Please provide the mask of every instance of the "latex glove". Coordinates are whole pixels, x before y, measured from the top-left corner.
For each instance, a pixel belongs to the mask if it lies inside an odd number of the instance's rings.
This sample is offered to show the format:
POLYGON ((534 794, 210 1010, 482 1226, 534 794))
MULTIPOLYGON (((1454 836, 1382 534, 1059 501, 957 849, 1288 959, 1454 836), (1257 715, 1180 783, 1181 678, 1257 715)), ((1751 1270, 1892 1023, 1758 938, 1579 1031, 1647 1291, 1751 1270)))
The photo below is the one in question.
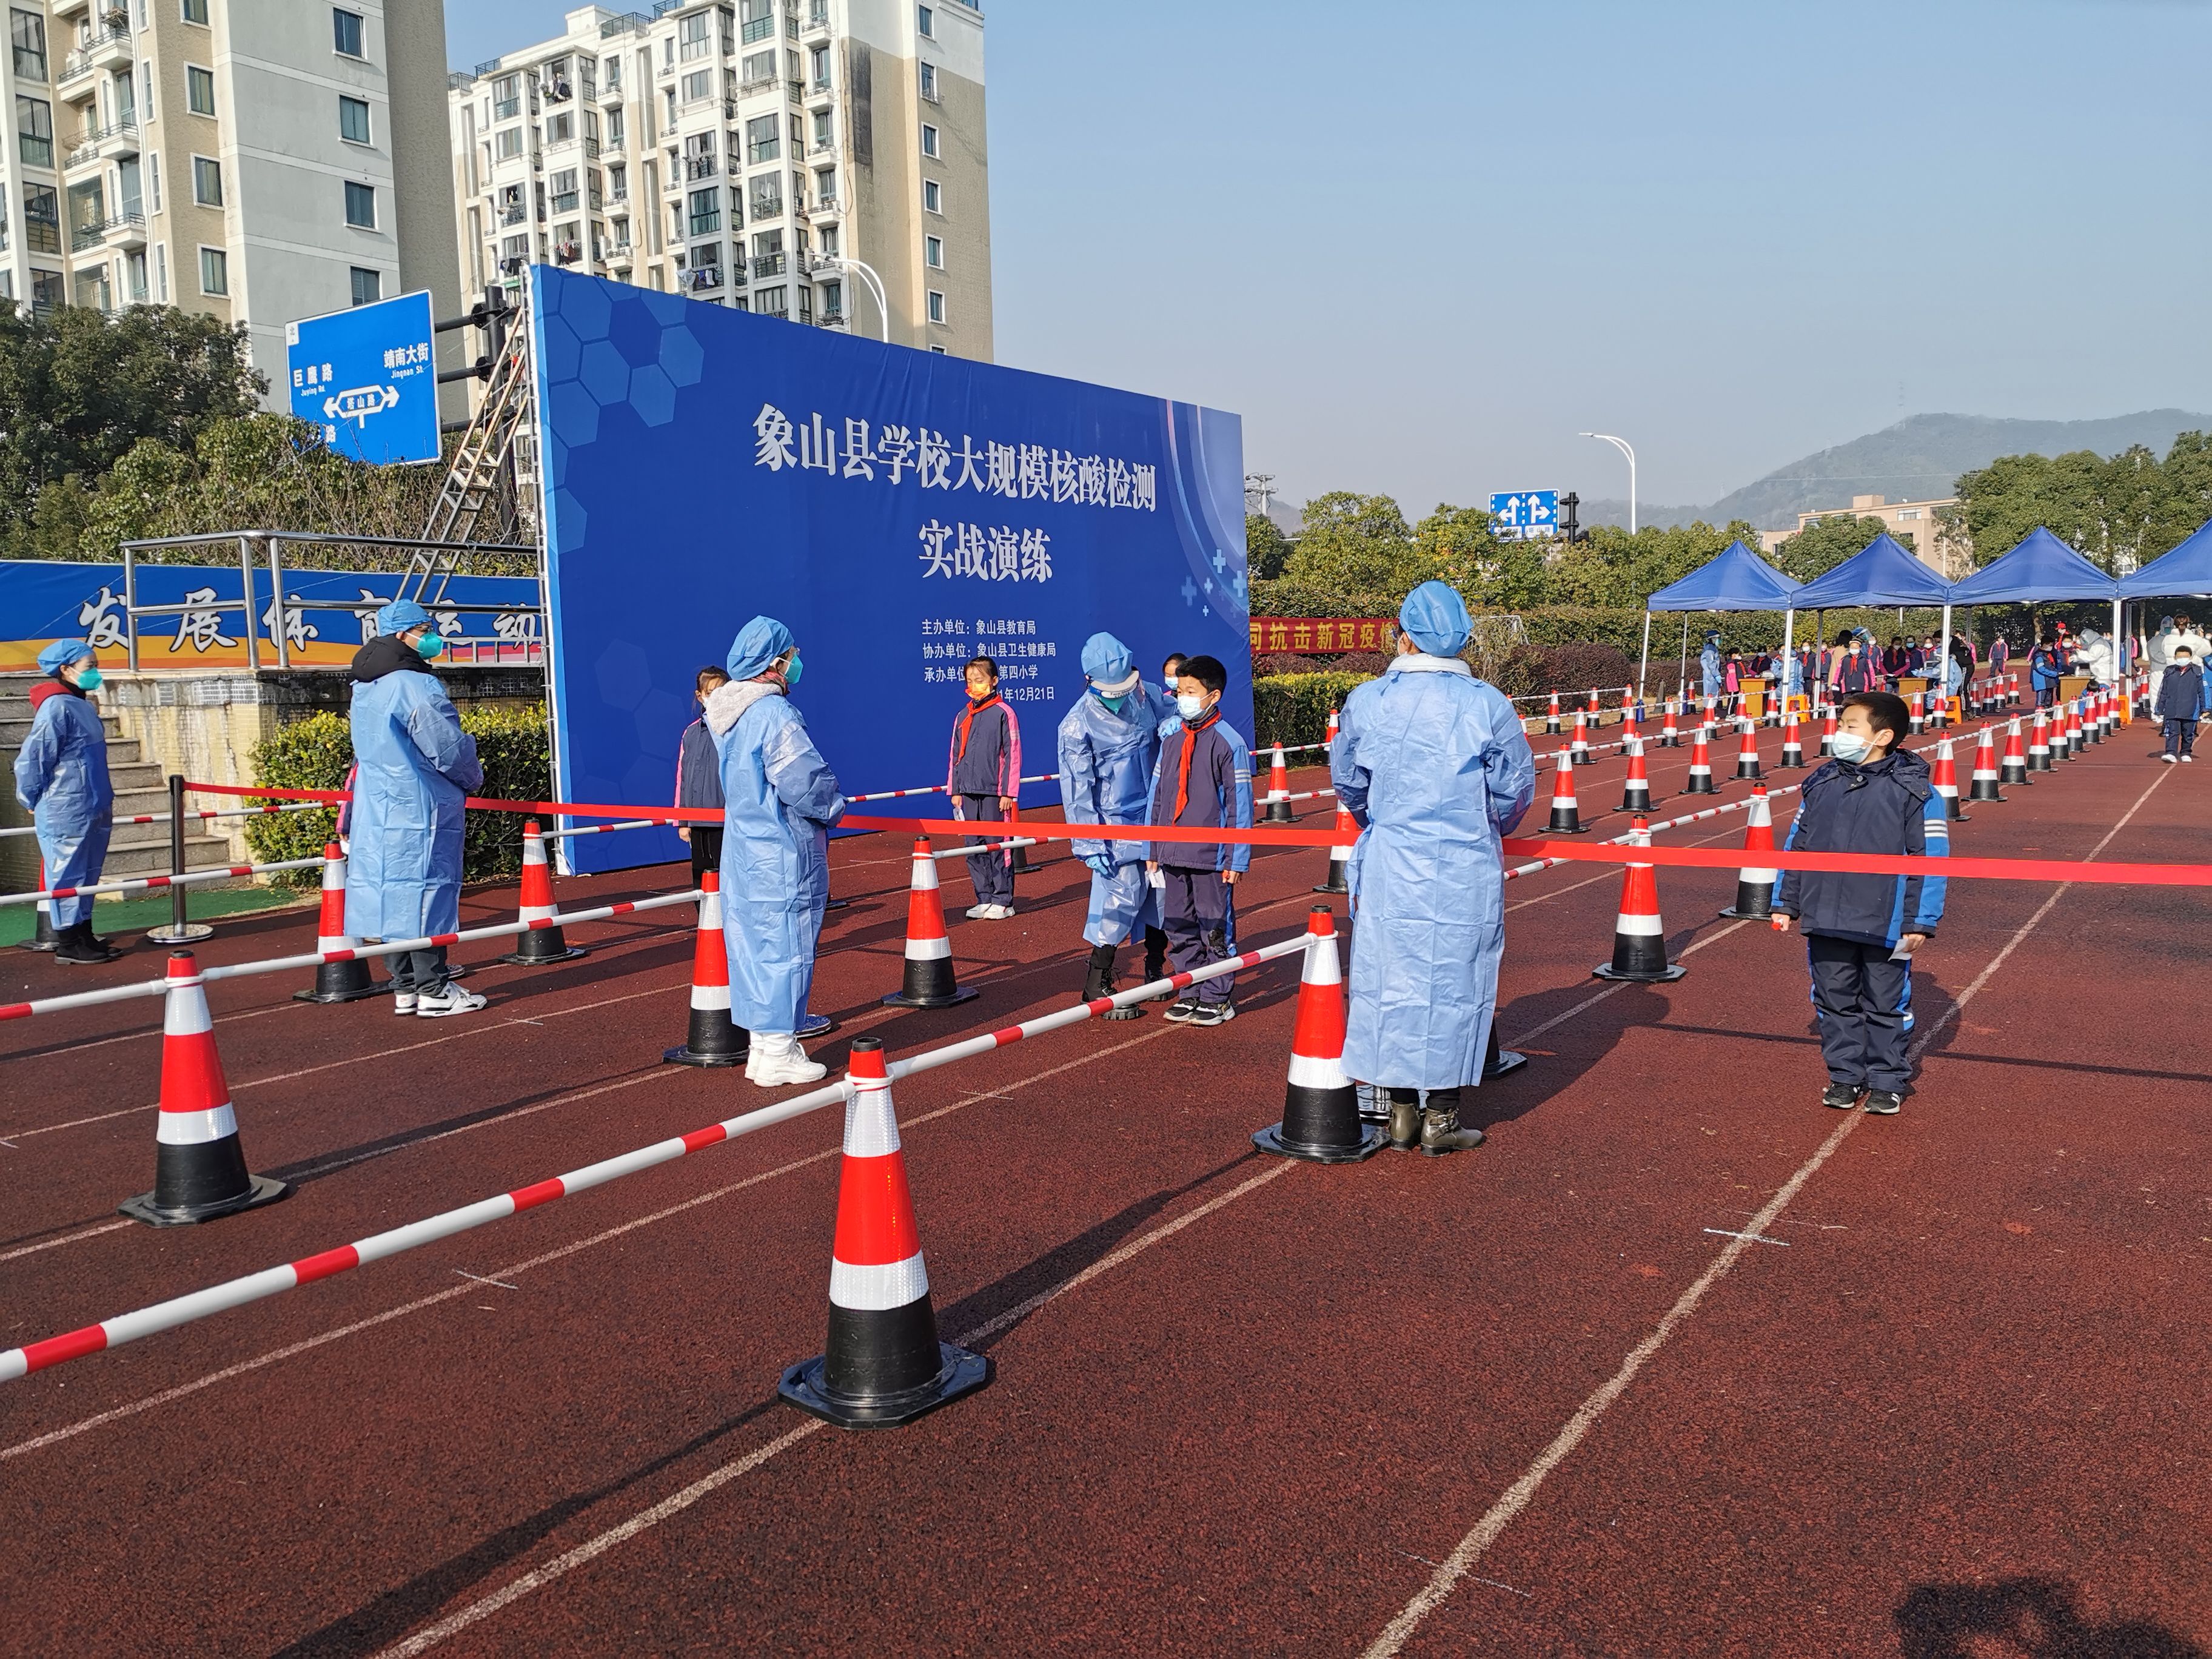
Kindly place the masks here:
POLYGON ((1111 854, 1101 853, 1087 857, 1085 860, 1096 875, 1106 879, 1112 879, 1116 871, 1116 866, 1111 854))

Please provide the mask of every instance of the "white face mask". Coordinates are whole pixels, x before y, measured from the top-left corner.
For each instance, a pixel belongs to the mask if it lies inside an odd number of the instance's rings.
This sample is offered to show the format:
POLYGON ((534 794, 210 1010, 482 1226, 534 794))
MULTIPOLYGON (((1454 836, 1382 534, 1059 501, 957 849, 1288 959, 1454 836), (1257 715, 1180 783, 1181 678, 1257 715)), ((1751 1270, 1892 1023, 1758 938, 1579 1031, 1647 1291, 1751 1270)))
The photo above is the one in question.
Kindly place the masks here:
POLYGON ((1851 763, 1862 762, 1868 757, 1871 746, 1868 739, 1856 732, 1839 729, 1834 735, 1832 744, 1832 754, 1835 758, 1851 763))
POLYGON ((1206 709, 1203 696, 1180 693, 1176 699, 1178 710, 1184 721, 1194 721, 1200 718, 1206 709))

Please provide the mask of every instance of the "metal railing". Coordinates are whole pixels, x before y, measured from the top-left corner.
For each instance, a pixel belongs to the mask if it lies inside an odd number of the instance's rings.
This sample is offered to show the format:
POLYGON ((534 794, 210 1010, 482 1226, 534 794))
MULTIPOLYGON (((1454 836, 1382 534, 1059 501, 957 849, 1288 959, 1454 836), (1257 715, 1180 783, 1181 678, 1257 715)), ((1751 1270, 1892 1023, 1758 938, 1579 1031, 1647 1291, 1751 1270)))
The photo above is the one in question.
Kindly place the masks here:
POLYGON ((724 281, 721 268, 717 264, 690 266, 683 274, 685 287, 695 291, 704 291, 720 288, 724 281))
POLYGON ((71 240, 72 252, 82 252, 101 244, 111 232, 134 227, 143 231, 145 220, 141 211, 127 210, 107 218, 73 227, 71 240))
POLYGON ((757 278, 782 275, 786 269, 786 254, 780 252, 755 258, 751 261, 752 275, 757 278))
POLYGON ((135 137, 138 130, 135 116, 124 118, 99 129, 88 129, 78 134, 76 144, 64 157, 64 167, 70 167, 96 157, 100 145, 109 138, 128 136, 135 137))

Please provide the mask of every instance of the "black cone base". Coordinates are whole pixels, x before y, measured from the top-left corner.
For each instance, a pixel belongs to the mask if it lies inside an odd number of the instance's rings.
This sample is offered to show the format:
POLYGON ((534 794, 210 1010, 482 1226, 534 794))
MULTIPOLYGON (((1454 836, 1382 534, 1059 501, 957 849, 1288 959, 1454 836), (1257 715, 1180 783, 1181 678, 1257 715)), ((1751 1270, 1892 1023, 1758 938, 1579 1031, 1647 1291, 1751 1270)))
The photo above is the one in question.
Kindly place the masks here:
POLYGON ((372 981, 365 959, 321 964, 318 969, 313 988, 294 993, 293 1000, 314 1003, 343 1003, 380 994, 389 989, 389 982, 380 983, 372 981))
POLYGON ((517 951, 500 956, 496 960, 508 964, 531 966, 548 965, 583 957, 590 953, 586 947, 568 945, 560 927, 532 930, 519 936, 517 951))
POLYGON ((285 1198, 292 1189, 288 1182, 248 1174, 238 1138, 234 1134, 217 1142, 188 1146, 157 1144, 156 1188, 128 1200, 118 1206, 119 1214, 157 1226, 197 1224, 251 1209, 285 1198))
POLYGON ((1547 826, 1547 833, 1550 835, 1577 835, 1584 832, 1583 826, 1579 823, 1578 815, 1574 820, 1562 823, 1556 816, 1547 826))
POLYGON ((1328 882, 1312 888, 1314 894, 1344 895, 1349 893, 1345 874, 1349 861, 1331 859, 1328 882))
POLYGON ((853 902, 849 899, 836 898, 827 899, 824 907, 825 912, 842 909, 850 907, 853 902))
POLYGON ((995 1371, 990 1358, 950 1344, 939 1343, 940 1368, 935 1376, 922 1386, 895 1395, 860 1398, 834 1394, 823 1384, 825 1356, 818 1356, 785 1370, 777 1392, 781 1400, 835 1426, 854 1430, 898 1427, 988 1385, 995 1371))
POLYGON ((995 1372, 986 1357, 939 1340, 932 1304, 926 1293, 915 1302, 893 1310, 855 1310, 830 1305, 826 1352, 784 1370, 778 1391, 781 1399, 834 1425, 852 1429, 897 1427, 988 1384, 995 1372))
POLYGON ((1612 961, 1592 970, 1595 976, 1603 979, 1632 982, 1662 983, 1680 979, 1687 969, 1666 961, 1663 939, 1657 935, 1617 936, 1612 961))
POLYGON ((1766 884, 1754 884, 1740 881, 1735 905, 1718 912, 1720 918, 1733 920, 1767 920, 1771 918, 1772 886, 1766 884))
POLYGON ((1385 1130, 1364 1124, 1358 1117, 1356 1091, 1348 1085, 1340 1090, 1313 1088, 1292 1084, 1287 1087, 1284 1120, 1252 1134, 1252 1141, 1263 1151, 1297 1159, 1329 1164, 1363 1161, 1379 1152, 1389 1138, 1385 1130))
POLYGON ((1275 824, 1291 823, 1295 822, 1295 817, 1291 806, 1287 802, 1276 802, 1267 805, 1263 819, 1264 823, 1275 824))
POLYGON ((2006 799, 1996 787, 1991 787, 1984 790, 1978 787, 1971 794, 1970 799, 1976 802, 1990 801, 2002 803, 2006 799))
POLYGON ((1710 795, 1718 793, 1717 789, 1710 775, 1691 777, 1682 793, 1691 795, 1710 795))
POLYGON ((1648 792, 1625 793, 1620 811, 1632 813, 1644 813, 1650 811, 1652 802, 1648 792))
POLYGON ((906 958, 902 991, 882 998, 883 1005, 918 1009, 933 1009, 952 1006, 974 998, 978 992, 957 985, 950 956, 931 959, 906 958))
POLYGON ((1493 1035, 1490 1053, 1486 1058, 1482 1076, 1484 1083, 1493 1082, 1512 1074, 1528 1065, 1528 1056, 1517 1051, 1505 1050, 1498 1047, 1493 1035))
POLYGON ((1668 964, 1659 971, 1639 970, 1623 971, 1608 963, 1593 969, 1593 975, 1605 980, 1627 982, 1661 983, 1672 982, 1684 976, 1687 969, 1679 965, 1668 964))
POLYGON ((17 949, 51 953, 57 949, 58 940, 46 909, 43 905, 35 906, 35 925, 33 937, 18 943, 17 949))
POLYGON ((744 1063, 749 1056, 750 1032, 735 1024, 726 1009, 692 1008, 689 1013, 686 1041, 683 1045, 663 1052, 664 1062, 702 1067, 730 1066, 744 1063))

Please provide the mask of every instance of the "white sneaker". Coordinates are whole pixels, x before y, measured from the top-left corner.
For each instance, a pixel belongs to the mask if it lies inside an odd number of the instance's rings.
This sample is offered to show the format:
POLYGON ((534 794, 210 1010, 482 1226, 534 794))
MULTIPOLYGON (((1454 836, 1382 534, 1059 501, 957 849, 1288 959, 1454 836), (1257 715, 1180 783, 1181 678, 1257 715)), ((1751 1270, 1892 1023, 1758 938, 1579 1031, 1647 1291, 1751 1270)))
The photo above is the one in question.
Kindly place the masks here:
POLYGON ((2176 763, 2178 757, 2173 754, 2169 752, 2161 754, 2160 757, 2162 762, 2168 764, 2176 763))
POLYGON ((747 1079, 764 1089, 817 1082, 828 1075, 828 1066, 807 1059, 793 1035, 756 1032, 751 1033, 746 1070, 747 1079))
POLYGON ((990 916, 994 907, 986 903, 979 903, 968 908, 964 914, 969 919, 985 919, 990 916))
POLYGON ((417 1012, 417 994, 411 990, 393 992, 392 1010, 396 1015, 410 1016, 417 1012))
POLYGON ((1000 904, 988 907, 984 912, 984 919, 994 920, 1004 920, 1012 919, 1016 914, 1014 908, 1010 905, 1000 904))
POLYGON ((2183 754, 2180 757, 2181 762, 2185 763, 2193 763, 2193 752, 2183 754))
POLYGON ((449 983, 441 994, 419 994, 416 1000, 417 1017, 439 1018, 474 1012, 488 1006, 488 998, 449 983))

